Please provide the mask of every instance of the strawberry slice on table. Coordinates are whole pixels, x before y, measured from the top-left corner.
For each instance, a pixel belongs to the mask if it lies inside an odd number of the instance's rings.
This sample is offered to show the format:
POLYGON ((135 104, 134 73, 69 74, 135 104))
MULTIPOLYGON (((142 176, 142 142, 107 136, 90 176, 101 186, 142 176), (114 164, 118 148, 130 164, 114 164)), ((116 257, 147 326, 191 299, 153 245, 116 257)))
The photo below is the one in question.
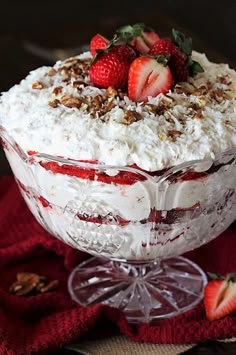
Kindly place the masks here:
POLYGON ((93 57, 97 54, 97 50, 100 49, 105 49, 109 43, 109 41, 104 37, 100 34, 97 34, 91 39, 90 44, 90 51, 93 57))
POLYGON ((126 43, 128 43, 134 47, 138 53, 145 54, 149 52, 151 47, 153 46, 155 42, 159 40, 159 36, 158 35, 154 30, 142 23, 138 23, 136 24, 123 26, 116 31, 116 32, 120 38, 120 39, 126 43))
POLYGON ((213 279, 208 282, 205 288, 204 295, 204 300, 207 318, 210 320, 214 320, 219 319, 235 311, 236 311, 236 273, 230 273, 225 277, 209 273, 209 276, 213 279))
POLYGON ((168 92, 172 85, 173 80, 171 72, 168 66, 166 66, 160 62, 158 62, 158 59, 164 63, 165 63, 165 57, 154 58, 147 56, 140 56, 133 61, 131 65, 129 70, 128 87, 128 94, 130 99, 134 101, 147 101, 148 96, 155 96, 159 94, 168 92))

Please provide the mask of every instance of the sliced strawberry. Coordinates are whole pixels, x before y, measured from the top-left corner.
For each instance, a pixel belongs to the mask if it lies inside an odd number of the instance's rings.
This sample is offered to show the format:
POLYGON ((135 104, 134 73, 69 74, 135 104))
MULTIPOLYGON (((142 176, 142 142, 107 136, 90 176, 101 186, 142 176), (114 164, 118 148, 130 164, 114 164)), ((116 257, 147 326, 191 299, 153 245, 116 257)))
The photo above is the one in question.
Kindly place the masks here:
POLYGON ((134 38, 130 43, 135 49, 138 53, 143 54, 147 54, 150 50, 149 46, 147 45, 142 37, 138 36, 139 37, 134 38))
POLYGON ((37 196, 36 199, 37 197, 38 203, 39 201, 44 208, 50 207, 48 208, 52 208, 52 205, 51 207, 50 202, 48 202, 45 198, 41 196, 37 196))
POLYGON ((119 35, 120 40, 124 42, 124 43, 128 43, 132 45, 138 53, 143 54, 144 54, 148 53, 150 49, 157 40, 159 40, 159 37, 156 32, 142 23, 138 23, 136 24, 123 26, 117 30, 117 34, 119 35))
POLYGON ((173 81, 171 72, 168 66, 165 66, 157 61, 156 59, 149 57, 142 56, 135 59, 130 66, 128 82, 128 94, 130 99, 134 101, 147 101, 148 96, 155 96, 159 94, 168 92, 172 85, 172 81, 173 81))
POLYGON ((93 57, 94 56, 97 54, 96 50, 99 49, 105 49, 109 43, 109 42, 106 38, 99 34, 96 34, 92 39, 90 42, 90 51, 93 57))
POLYGON ((152 31, 145 31, 142 33, 142 37, 149 48, 151 48, 160 38, 156 32, 152 31))
POLYGON ((55 162, 48 162, 40 161, 40 165, 47 170, 55 174, 57 173, 66 175, 73 176, 83 179, 94 181, 98 181, 103 182, 109 184, 113 183, 116 184, 127 185, 131 185, 138 181, 143 181, 147 179, 143 175, 134 173, 132 172, 120 171, 117 175, 113 176, 107 175, 105 172, 90 168, 85 168, 68 165, 65 164, 61 165, 55 162))
POLYGON ((108 215, 103 216, 101 215, 95 216, 87 214, 84 214, 78 213, 77 216, 80 220, 92 223, 101 224, 117 224, 121 226, 125 226, 129 224, 130 222, 130 221, 123 218, 118 215, 114 216, 113 215, 109 213, 108 215))
POLYGON ((210 274, 211 277, 213 277, 213 280, 209 281, 205 288, 204 295, 204 300, 207 318, 210 320, 215 320, 223 317, 235 311, 236 311, 236 273, 231 273, 233 274, 229 274, 225 277, 217 276, 219 275, 210 274))

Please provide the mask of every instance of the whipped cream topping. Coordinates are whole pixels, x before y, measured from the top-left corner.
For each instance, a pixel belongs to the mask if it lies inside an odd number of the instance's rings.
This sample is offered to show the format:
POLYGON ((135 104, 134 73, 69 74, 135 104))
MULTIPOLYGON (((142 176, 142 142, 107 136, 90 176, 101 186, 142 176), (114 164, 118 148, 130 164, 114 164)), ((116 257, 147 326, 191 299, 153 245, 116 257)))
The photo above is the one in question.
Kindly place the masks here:
POLYGON ((156 97, 149 97, 147 104, 132 102, 125 93, 118 93, 114 95, 107 90, 94 87, 89 79, 87 68, 91 55, 87 53, 66 60, 57 62, 54 67, 42 67, 31 72, 20 84, 16 85, 7 92, 2 94, 0 101, 0 122, 25 152, 34 151, 80 160, 95 160, 108 165, 125 166, 134 164, 147 171, 154 171, 177 165, 186 161, 209 158, 213 159, 217 153, 236 147, 236 72, 224 64, 217 64, 209 62, 205 55, 194 51, 193 59, 199 61, 205 71, 190 79, 188 83, 179 83, 174 90, 166 95, 161 94, 156 97))

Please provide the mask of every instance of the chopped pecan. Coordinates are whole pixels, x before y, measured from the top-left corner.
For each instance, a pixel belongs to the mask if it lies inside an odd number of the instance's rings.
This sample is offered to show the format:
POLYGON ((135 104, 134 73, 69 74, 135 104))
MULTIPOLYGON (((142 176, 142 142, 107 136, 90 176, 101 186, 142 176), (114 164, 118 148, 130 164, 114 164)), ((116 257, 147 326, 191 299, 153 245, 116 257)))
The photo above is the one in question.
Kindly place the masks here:
POLYGON ((95 109, 96 110, 97 110, 101 109, 102 105, 104 99, 102 95, 97 95, 93 98, 92 103, 92 104, 95 109))
POLYGON ((16 281, 10 286, 9 291, 9 292, 18 296, 25 296, 31 293, 35 288, 37 284, 29 281, 25 282, 16 281))
POLYGON ((115 104, 113 99, 111 99, 107 101, 108 102, 104 104, 102 108, 102 113, 106 113, 110 111, 114 106, 115 108, 115 104))
POLYGON ((206 84, 209 91, 211 89, 213 84, 212 83, 209 79, 208 79, 206 84))
POLYGON ((177 130, 168 130, 168 136, 170 136, 174 141, 180 134, 181 136, 181 132, 177 130))
POLYGON ((82 75, 82 69, 78 67, 74 66, 76 67, 72 67, 70 70, 70 75, 74 77, 78 77, 81 73, 82 75))
POLYGON ((54 290, 58 287, 59 283, 59 281, 58 280, 54 280, 50 282, 44 286, 40 288, 40 292, 43 293, 49 292, 54 290))
POLYGON ((205 106, 207 103, 207 101, 206 96, 201 96, 203 95, 199 96, 198 96, 196 100, 196 103, 195 103, 197 107, 197 108, 201 108, 205 106))
POLYGON ((57 108, 59 106, 60 102, 58 99, 54 99, 56 100, 50 101, 48 102, 49 106, 54 107, 52 108, 57 108))
POLYGON ((183 94, 190 95, 192 93, 193 89, 193 85, 192 85, 189 83, 183 83, 179 84, 176 84, 174 88, 174 92, 178 94, 183 94))
POLYGON ((82 102, 82 100, 80 98, 69 95, 63 95, 60 100, 60 103, 65 106, 69 108, 79 108, 81 106, 82 102))
POLYGON ((231 83, 232 83, 230 79, 227 75, 225 76, 218 76, 217 78, 217 82, 218 82, 225 85, 231 85, 231 83))
POLYGON ((227 95, 225 93, 222 89, 216 88, 218 89, 211 90, 209 93, 210 97, 219 103, 221 103, 227 95))
POLYGON ((54 290, 58 285, 59 284, 58 280, 56 280, 50 281, 47 285, 46 282, 46 277, 33 273, 24 272, 22 273, 18 273, 17 276, 17 281, 12 284, 9 289, 9 292, 16 295, 17 296, 24 296, 31 295, 39 293, 43 293, 54 290))
POLYGON ((107 96, 110 97, 115 96, 119 93, 118 92, 114 87, 110 86, 106 89, 107 96))
POLYGON ((32 89, 36 89, 40 90, 44 88, 44 86, 42 82, 38 81, 34 82, 32 84, 32 89))
POLYGON ((196 112, 193 117, 194 119, 201 120, 204 118, 202 112, 198 111, 200 112, 196 112))
POLYGON ((81 80, 77 80, 73 82, 72 86, 78 90, 81 90, 81 85, 85 86, 89 85, 88 84, 81 80))
POLYGON ((46 284, 45 281, 41 281, 43 282, 38 283, 36 287, 36 291, 39 292, 41 292, 41 289, 46 286, 44 285, 46 284))
POLYGON ((195 90, 194 90, 192 94, 196 96, 200 96, 205 95, 208 93, 208 88, 204 85, 202 85, 199 87, 195 90))
POLYGON ((53 89, 53 94, 57 95, 62 92, 63 88, 62 86, 58 86, 53 89))
POLYGON ((34 273, 22 272, 23 273, 18 273, 17 276, 17 281, 22 282, 30 282, 35 283, 37 284, 40 280, 40 276, 34 273))
POLYGON ((142 119, 142 115, 139 113, 135 111, 131 110, 126 110, 123 118, 125 122, 124 123, 128 125, 138 121, 142 119))
POLYGON ((156 112, 154 112, 158 115, 164 115, 165 111, 169 108, 167 106, 164 102, 160 102, 158 106, 156 108, 156 112))
POLYGON ((56 75, 57 71, 53 68, 50 68, 47 74, 47 75, 51 77, 56 75))
POLYGON ((154 104, 148 103, 149 104, 144 104, 144 109, 148 111, 150 113, 152 113, 156 114, 158 109, 158 106, 154 104))
POLYGON ((71 57, 73 58, 69 58, 64 61, 65 64, 73 64, 77 62, 79 60, 77 58, 71 57))

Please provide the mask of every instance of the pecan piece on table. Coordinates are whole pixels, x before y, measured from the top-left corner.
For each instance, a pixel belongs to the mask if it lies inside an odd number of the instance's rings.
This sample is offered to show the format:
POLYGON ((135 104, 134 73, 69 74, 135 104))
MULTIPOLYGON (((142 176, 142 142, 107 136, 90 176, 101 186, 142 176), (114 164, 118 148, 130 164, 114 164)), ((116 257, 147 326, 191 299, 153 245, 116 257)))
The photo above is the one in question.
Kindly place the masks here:
POLYGON ((8 292, 17 296, 26 296, 39 294, 44 293, 55 290, 58 286, 59 285, 59 281, 58 280, 54 280, 47 282, 47 278, 43 276, 33 273, 25 272, 21 272, 16 275, 16 277, 17 281, 16 281, 11 285, 8 292))

